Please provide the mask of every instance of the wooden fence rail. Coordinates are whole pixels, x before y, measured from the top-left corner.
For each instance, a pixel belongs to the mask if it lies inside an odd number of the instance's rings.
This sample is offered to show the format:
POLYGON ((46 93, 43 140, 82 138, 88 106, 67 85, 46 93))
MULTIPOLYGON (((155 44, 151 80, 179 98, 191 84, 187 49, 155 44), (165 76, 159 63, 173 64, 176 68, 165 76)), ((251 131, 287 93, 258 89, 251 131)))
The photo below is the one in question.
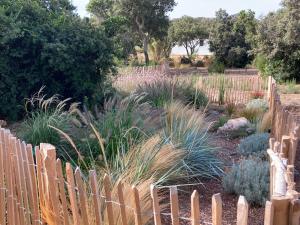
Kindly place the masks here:
MULTIPOLYGON (((146 217, 151 219, 155 225, 162 225, 162 217, 170 217, 173 225, 179 225, 184 219, 195 225, 209 223, 215 225, 222 225, 222 201, 220 193, 212 196, 212 221, 205 221, 200 217, 201 205, 198 192, 194 191, 191 196, 191 217, 187 218, 180 215, 177 185, 168 187, 170 195, 170 212, 161 211, 160 188, 153 185, 149 188, 151 200, 140 199, 140 191, 134 186, 127 188, 120 181, 117 185, 117 191, 113 191, 110 177, 106 174, 100 184, 95 170, 89 171, 88 176, 84 176, 79 167, 75 168, 69 163, 62 165, 61 160, 56 158, 56 151, 53 145, 41 144, 33 149, 31 145, 25 143, 13 136, 9 130, 1 128, 0 133, 0 225, 36 225, 40 224, 59 225, 104 225, 144 225, 146 217), (143 207, 146 203, 152 205, 152 210, 146 212, 143 207), (132 196, 135 201, 127 202, 128 196, 132 196)), ((231 224, 248 225, 248 204, 245 198, 240 196, 237 207, 237 220, 231 224)), ((271 225, 273 218, 273 203, 268 201, 265 216, 265 225, 271 225)))

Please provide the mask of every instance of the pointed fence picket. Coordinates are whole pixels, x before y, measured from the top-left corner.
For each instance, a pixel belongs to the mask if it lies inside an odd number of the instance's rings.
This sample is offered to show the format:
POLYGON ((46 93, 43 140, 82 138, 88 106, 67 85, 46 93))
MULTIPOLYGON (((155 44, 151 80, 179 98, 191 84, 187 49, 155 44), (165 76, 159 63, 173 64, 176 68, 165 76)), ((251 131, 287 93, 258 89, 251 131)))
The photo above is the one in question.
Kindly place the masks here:
MULTIPOLYGON (((199 193, 195 190, 191 196, 191 218, 185 218, 180 213, 177 186, 169 186, 170 202, 170 213, 161 210, 162 205, 159 196, 167 193, 160 188, 153 185, 149 188, 151 198, 152 210, 147 212, 143 210, 143 202, 140 198, 140 190, 134 186, 125 189, 121 181, 116 185, 117 189, 113 191, 111 176, 105 175, 102 182, 103 189, 100 190, 96 171, 89 171, 87 178, 77 166, 75 170, 71 163, 62 164, 61 160, 56 158, 56 151, 54 146, 47 144, 43 144, 35 148, 17 139, 7 130, 0 128, 0 224, 13 225, 35 225, 39 224, 60 225, 80 225, 84 224, 95 225, 109 224, 114 225, 118 224, 127 225, 134 223, 136 225, 144 225, 145 216, 152 218, 154 225, 162 225, 166 216, 170 218, 172 225, 179 225, 182 221, 187 220, 193 225, 209 223, 216 225, 222 225, 222 201, 220 193, 212 196, 212 221, 208 222, 201 218, 201 204, 199 193), (125 194, 133 197, 133 203, 127 203, 125 194), (133 222, 127 219, 134 216, 133 222)), ((277 219, 287 212, 285 208, 281 208, 282 199, 274 199, 266 204, 265 225, 270 225, 277 219)), ((238 202, 237 211, 237 225, 248 225, 248 204, 245 198, 241 196, 238 202)), ((299 201, 293 201, 289 209, 298 213, 299 201)), ((293 221, 297 220, 297 214, 293 214, 293 221)), ((292 167, 288 172, 293 173, 292 167)))

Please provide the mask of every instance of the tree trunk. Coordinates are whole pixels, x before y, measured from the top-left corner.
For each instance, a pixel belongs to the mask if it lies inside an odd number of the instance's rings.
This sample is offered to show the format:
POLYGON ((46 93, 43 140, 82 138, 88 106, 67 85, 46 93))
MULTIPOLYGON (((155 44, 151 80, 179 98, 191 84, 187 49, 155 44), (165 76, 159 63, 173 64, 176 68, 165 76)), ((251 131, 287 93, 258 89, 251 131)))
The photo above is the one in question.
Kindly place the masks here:
POLYGON ((145 33, 144 35, 143 42, 143 48, 145 59, 145 64, 148 65, 149 65, 149 61, 148 48, 148 43, 149 45, 148 41, 149 43, 148 37, 145 33))

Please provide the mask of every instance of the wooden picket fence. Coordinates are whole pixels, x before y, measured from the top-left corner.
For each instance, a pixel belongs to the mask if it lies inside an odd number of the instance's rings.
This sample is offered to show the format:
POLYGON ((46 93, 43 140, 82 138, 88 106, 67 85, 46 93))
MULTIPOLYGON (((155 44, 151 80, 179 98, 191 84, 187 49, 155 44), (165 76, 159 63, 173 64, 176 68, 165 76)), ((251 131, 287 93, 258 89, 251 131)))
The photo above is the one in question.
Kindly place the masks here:
POLYGON ((300 139, 300 122, 299 117, 291 113, 285 106, 281 104, 280 97, 277 91, 276 82, 272 77, 269 77, 268 95, 270 106, 270 110, 272 113, 272 129, 269 149, 267 150, 270 161, 270 198, 275 211, 274 225, 296 225, 300 224, 300 193, 296 191, 294 179, 295 169, 295 162, 297 150, 300 139), (280 211, 280 213, 276 213, 276 211, 280 211))
POLYGON ((268 80, 263 78, 259 76, 240 76, 208 75, 210 76, 200 77, 196 86, 206 94, 211 102, 216 103, 237 103, 235 104, 241 103, 245 104, 254 97, 254 95, 258 94, 263 97, 267 94, 268 80))
MULTIPOLYGON (((106 175, 102 180, 102 188, 100 188, 97 176, 94 170, 89 171, 87 179, 78 167, 74 171, 72 165, 68 162, 64 167, 60 159, 56 159, 56 152, 54 146, 47 144, 41 144, 33 149, 31 145, 21 141, 15 137, 7 130, 0 128, 0 225, 36 225, 40 224, 59 225, 99 225, 103 224, 112 225, 145 225, 146 217, 155 222, 151 224, 162 225, 162 216, 169 216, 173 225, 179 225, 181 221, 186 220, 193 225, 205 224, 222 225, 222 202, 220 193, 212 196, 212 222, 203 221, 200 216, 200 205, 198 192, 194 191, 191 196, 191 218, 185 218, 180 215, 177 186, 168 186, 170 195, 170 213, 162 212, 159 198, 160 188, 150 185, 151 199, 139 199, 140 191, 135 186, 125 189, 121 181, 117 185, 117 191, 112 191, 110 177, 106 175), (152 205, 152 210, 147 212, 143 211, 145 203, 152 205), (134 199, 132 205, 126 201, 128 195, 132 195, 134 199)), ((248 225, 248 203, 242 195, 238 200, 236 225, 248 225)), ((273 225, 274 210, 272 202, 266 202, 265 225, 273 225)))

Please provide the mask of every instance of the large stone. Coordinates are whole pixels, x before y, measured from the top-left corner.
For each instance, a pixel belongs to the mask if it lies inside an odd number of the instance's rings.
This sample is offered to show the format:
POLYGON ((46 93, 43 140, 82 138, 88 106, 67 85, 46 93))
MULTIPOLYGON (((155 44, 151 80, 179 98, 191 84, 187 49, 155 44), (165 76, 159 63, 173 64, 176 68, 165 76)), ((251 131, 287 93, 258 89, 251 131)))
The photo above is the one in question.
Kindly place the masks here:
POLYGON ((218 129, 218 132, 220 132, 235 131, 243 128, 246 128, 250 126, 250 122, 244 117, 242 117, 240 118, 232 119, 228 120, 228 122, 218 129))

